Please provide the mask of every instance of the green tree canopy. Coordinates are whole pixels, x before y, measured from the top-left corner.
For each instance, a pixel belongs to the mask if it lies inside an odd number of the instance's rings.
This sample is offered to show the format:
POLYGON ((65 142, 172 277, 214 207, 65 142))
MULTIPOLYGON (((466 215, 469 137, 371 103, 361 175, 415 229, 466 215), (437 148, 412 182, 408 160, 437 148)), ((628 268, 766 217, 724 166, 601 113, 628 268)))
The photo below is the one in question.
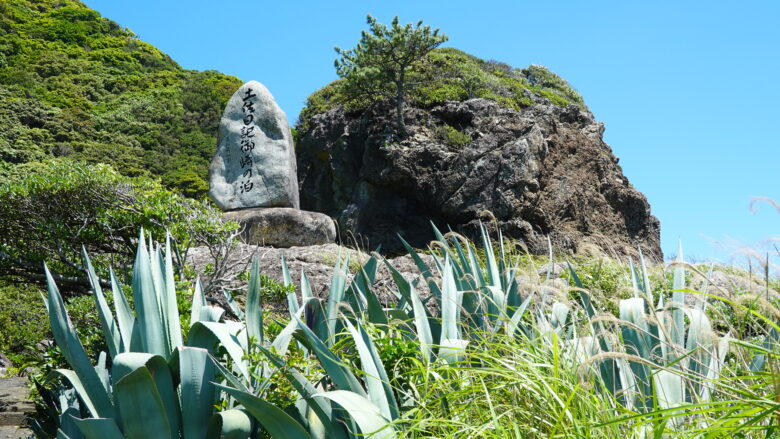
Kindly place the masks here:
POLYGON ((439 29, 431 30, 430 26, 423 26, 420 20, 414 27, 411 23, 401 26, 396 15, 389 28, 368 14, 367 21, 370 32, 364 31, 356 48, 347 50, 336 47, 336 52, 341 56, 334 62, 338 75, 347 80, 344 84, 345 89, 352 98, 373 100, 391 98, 395 100, 396 122, 402 136, 406 134, 403 113, 408 90, 418 84, 408 82, 409 74, 428 53, 448 39, 446 35, 439 33, 439 29))

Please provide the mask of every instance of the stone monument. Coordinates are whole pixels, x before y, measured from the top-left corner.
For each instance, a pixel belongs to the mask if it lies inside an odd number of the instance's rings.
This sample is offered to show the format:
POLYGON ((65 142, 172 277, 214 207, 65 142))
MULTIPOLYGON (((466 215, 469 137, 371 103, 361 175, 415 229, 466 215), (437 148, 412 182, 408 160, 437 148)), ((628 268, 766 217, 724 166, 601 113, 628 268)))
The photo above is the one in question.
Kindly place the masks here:
POLYGON ((295 154, 291 131, 285 114, 276 103, 267 88, 257 81, 250 81, 239 88, 229 100, 219 126, 217 151, 209 169, 209 195, 220 208, 226 211, 223 218, 239 222, 244 229, 243 235, 247 243, 282 247, 322 244, 335 241, 335 226, 331 218, 324 214, 300 210, 295 154))

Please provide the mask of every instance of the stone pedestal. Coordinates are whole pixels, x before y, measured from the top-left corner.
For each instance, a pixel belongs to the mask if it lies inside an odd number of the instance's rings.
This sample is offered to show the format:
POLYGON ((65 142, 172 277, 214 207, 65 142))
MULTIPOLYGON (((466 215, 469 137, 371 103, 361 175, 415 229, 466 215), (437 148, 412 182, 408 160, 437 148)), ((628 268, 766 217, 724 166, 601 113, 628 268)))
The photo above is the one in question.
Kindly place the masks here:
POLYGON ((281 248, 327 244, 335 241, 336 235, 335 223, 330 217, 322 213, 306 211, 292 208, 248 208, 224 213, 223 219, 239 222, 243 229, 242 235, 246 243, 251 244, 281 248))

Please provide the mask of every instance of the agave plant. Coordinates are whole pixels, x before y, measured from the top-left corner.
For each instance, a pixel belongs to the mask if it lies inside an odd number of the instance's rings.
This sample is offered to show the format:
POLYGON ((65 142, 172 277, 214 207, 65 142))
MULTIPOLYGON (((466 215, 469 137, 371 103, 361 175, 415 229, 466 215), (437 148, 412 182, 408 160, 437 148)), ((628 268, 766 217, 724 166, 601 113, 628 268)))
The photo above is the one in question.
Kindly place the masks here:
POLYGON ((48 294, 47 306, 54 338, 72 369, 59 369, 52 372, 49 379, 60 377, 69 383, 83 403, 87 416, 83 418, 71 417, 77 429, 66 433, 60 428, 58 437, 78 438, 167 437, 205 437, 217 395, 211 382, 216 379, 216 370, 205 349, 184 346, 176 303, 174 279, 168 240, 164 249, 150 245, 148 249, 141 234, 133 275, 133 296, 137 312, 133 313, 113 273, 111 277, 116 319, 109 308, 90 261, 85 254, 85 262, 109 352, 110 370, 106 354, 102 353, 96 366, 91 364, 70 320, 56 285, 47 268, 48 294))
POLYGON ((183 341, 177 304, 169 238, 164 247, 146 244, 142 231, 133 272, 132 287, 135 311, 130 307, 112 270, 111 275, 114 313, 109 307, 88 256, 83 254, 109 353, 102 353, 96 366, 91 364, 69 318, 56 285, 46 268, 49 293, 47 302, 53 334, 71 368, 54 370, 48 379, 63 378, 75 391, 83 405, 80 410, 71 410, 63 427, 72 423, 78 428, 58 431, 60 437, 72 438, 170 437, 183 438, 232 437, 241 438, 250 437, 256 429, 254 420, 245 409, 238 407, 216 413, 214 408, 221 396, 216 383, 222 377, 245 384, 246 389, 261 392, 269 371, 249 371, 244 354, 252 340, 283 354, 289 344, 296 325, 289 325, 272 342, 264 337, 257 260, 253 265, 248 294, 248 304, 244 322, 222 322, 223 310, 207 306, 198 281, 195 287, 187 346, 183 341), (216 361, 215 357, 226 357, 229 368, 216 361), (86 416, 74 416, 82 410, 86 416))
MULTIPOLYGON (((595 363, 597 373, 605 388, 627 407, 646 412, 656 407, 669 408, 683 404, 709 400, 728 347, 728 337, 716 338, 704 309, 705 301, 698 300, 695 306, 686 305, 685 271, 680 247, 674 271, 673 291, 668 303, 664 295, 654 298, 645 263, 640 254, 640 269, 631 268, 635 297, 619 301, 620 319, 606 319, 599 314, 573 267, 569 266, 578 306, 556 301, 547 306, 544 301, 533 302, 534 293, 521 298, 516 267, 508 261, 500 235, 497 255, 483 226, 482 233, 484 264, 478 259, 476 250, 468 241, 451 234, 447 237, 434 227, 437 240, 434 244, 443 256, 434 258, 435 267, 428 266, 414 249, 404 243, 426 281, 431 294, 426 300, 434 300, 440 312, 440 319, 433 318, 415 288, 388 263, 399 293, 399 308, 405 311, 414 322, 422 357, 429 362, 438 357, 458 361, 470 339, 501 331, 507 334, 517 334, 531 340, 543 335, 546 343, 552 333, 570 359, 588 364, 595 363), (616 323, 618 337, 606 327, 616 323), (532 307, 535 311, 530 317, 526 314, 532 307), (436 269, 442 282, 436 282, 436 269), (577 317, 581 313, 585 324, 577 317)), ((759 365, 763 357, 757 356, 754 364, 759 365)))
MULTIPOLYGON (((315 358, 326 375, 320 380, 311 383, 301 371, 287 365, 280 350, 261 344, 254 346, 267 358, 268 366, 265 370, 283 375, 299 395, 295 406, 279 408, 265 400, 262 393, 242 385, 240 381, 231 380, 232 387, 219 387, 244 407, 273 438, 326 438, 347 439, 362 437, 382 439, 396 437, 391 423, 399 417, 398 403, 374 343, 361 322, 370 300, 372 309, 379 303, 371 288, 375 279, 377 260, 371 257, 352 282, 348 283, 348 259, 338 257, 327 299, 323 300, 314 296, 305 273, 301 273, 301 302, 292 292, 288 299, 291 320, 286 329, 296 328, 293 334, 303 350, 315 358), (355 373, 352 366, 333 351, 334 344, 346 338, 353 344, 361 362, 361 380, 355 373), (348 318, 339 309, 351 309, 357 313, 348 318)), ((288 286, 292 281, 287 264, 282 260, 283 282, 288 286)), ((375 308, 373 316, 379 315, 375 308)))

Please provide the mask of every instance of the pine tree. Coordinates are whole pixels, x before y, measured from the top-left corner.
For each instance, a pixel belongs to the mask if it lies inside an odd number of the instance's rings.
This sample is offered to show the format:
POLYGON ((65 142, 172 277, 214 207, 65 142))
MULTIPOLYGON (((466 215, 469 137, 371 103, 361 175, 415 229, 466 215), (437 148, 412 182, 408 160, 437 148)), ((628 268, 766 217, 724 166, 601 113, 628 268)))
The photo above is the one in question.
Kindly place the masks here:
POLYGON ((414 27, 411 23, 401 26, 396 15, 389 28, 368 14, 367 21, 370 32, 362 31, 361 38, 356 48, 347 50, 336 47, 336 52, 341 56, 334 63, 339 76, 346 79, 345 86, 345 95, 354 99, 376 99, 391 98, 395 100, 396 121, 400 134, 404 137, 407 133, 403 115, 407 94, 415 84, 408 83, 409 75, 425 55, 448 39, 446 35, 439 33, 439 29, 431 30, 430 26, 423 26, 420 20, 414 27))

